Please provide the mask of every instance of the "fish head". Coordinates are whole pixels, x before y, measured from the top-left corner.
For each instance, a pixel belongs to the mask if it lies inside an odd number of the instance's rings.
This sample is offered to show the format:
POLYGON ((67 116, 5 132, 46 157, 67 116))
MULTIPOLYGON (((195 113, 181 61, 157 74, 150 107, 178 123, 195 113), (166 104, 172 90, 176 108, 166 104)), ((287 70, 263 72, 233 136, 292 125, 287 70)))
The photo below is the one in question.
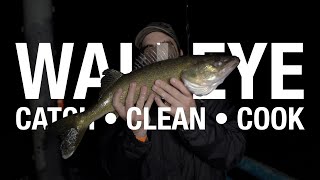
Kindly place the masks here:
POLYGON ((227 56, 212 55, 208 56, 205 56, 197 58, 192 65, 192 66, 184 70, 181 77, 186 87, 194 94, 199 96, 203 96, 209 94, 221 84, 222 84, 226 77, 237 67, 240 62, 239 58, 235 56, 227 56))

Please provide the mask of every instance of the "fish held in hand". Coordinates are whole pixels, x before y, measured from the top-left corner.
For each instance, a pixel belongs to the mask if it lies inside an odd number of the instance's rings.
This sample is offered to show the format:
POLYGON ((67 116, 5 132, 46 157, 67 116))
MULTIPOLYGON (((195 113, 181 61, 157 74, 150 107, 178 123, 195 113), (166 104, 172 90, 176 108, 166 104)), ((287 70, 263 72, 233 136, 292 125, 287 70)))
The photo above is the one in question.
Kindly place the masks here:
POLYGON ((116 113, 113 107, 112 102, 113 95, 120 87, 123 91, 120 100, 124 104, 128 92, 129 84, 132 82, 136 82, 136 90, 134 97, 134 102, 136 102, 139 96, 140 89, 144 84, 148 89, 147 97, 151 93, 151 89, 155 81, 159 79, 169 83, 170 78, 181 79, 190 92, 196 95, 201 96, 209 94, 220 85, 229 74, 237 67, 240 62, 239 58, 234 56, 218 55, 206 55, 202 56, 187 56, 151 63, 153 64, 148 64, 125 75, 113 69, 108 69, 103 73, 104 77, 101 82, 101 87, 100 96, 97 102, 87 110, 78 114, 68 116, 48 126, 48 131, 55 133, 61 140, 60 150, 64 159, 70 158, 77 148, 90 124, 108 113, 116 113))

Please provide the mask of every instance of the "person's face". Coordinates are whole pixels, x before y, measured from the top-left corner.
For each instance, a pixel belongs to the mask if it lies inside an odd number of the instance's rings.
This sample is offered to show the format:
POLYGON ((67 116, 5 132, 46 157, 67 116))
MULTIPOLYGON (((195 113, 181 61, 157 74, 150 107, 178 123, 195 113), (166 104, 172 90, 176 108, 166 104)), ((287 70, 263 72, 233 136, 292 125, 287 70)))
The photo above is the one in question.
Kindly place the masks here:
POLYGON ((152 32, 145 36, 145 37, 142 43, 142 50, 144 54, 148 53, 149 50, 157 46, 158 43, 167 43, 169 57, 171 57, 175 58, 182 54, 183 53, 179 50, 178 49, 177 45, 173 39, 169 36, 164 33, 160 32, 152 32))

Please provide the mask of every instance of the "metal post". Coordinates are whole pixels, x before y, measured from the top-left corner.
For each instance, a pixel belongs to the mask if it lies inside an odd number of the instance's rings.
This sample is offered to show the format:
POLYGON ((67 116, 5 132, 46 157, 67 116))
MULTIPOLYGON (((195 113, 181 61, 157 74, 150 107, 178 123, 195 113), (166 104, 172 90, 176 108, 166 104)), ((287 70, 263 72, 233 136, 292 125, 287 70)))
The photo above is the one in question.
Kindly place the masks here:
MULTIPOLYGON (((52 8, 52 4, 51 0, 24 0, 23 3, 24 27, 25 39, 28 45, 30 64, 32 73, 34 73, 35 66, 38 47, 39 43, 52 43, 53 41, 52 8)), ((58 180, 63 179, 61 171, 61 163, 59 154, 56 152, 56 148, 51 147, 55 147, 58 142, 56 142, 46 137, 44 129, 40 128, 33 132, 33 140, 35 167, 37 175, 37 179, 44 180, 49 180, 53 179, 58 180)), ((41 86, 40 95, 38 100, 30 100, 30 109, 32 113, 31 117, 33 120, 37 107, 42 107, 46 110, 48 106, 52 106, 53 105, 52 101, 50 97, 47 78, 47 73, 44 69, 43 76, 41 86)), ((46 113, 46 115, 48 122, 51 122, 51 114, 46 113)))

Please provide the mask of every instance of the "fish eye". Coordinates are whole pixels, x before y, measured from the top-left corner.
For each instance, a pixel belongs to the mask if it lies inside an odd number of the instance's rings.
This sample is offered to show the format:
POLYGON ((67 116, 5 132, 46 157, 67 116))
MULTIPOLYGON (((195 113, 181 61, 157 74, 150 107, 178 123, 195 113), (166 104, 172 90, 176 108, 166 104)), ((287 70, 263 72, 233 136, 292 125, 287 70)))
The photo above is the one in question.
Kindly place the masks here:
POLYGON ((202 71, 206 73, 213 73, 217 72, 217 70, 216 66, 209 64, 207 64, 203 66, 202 71))

